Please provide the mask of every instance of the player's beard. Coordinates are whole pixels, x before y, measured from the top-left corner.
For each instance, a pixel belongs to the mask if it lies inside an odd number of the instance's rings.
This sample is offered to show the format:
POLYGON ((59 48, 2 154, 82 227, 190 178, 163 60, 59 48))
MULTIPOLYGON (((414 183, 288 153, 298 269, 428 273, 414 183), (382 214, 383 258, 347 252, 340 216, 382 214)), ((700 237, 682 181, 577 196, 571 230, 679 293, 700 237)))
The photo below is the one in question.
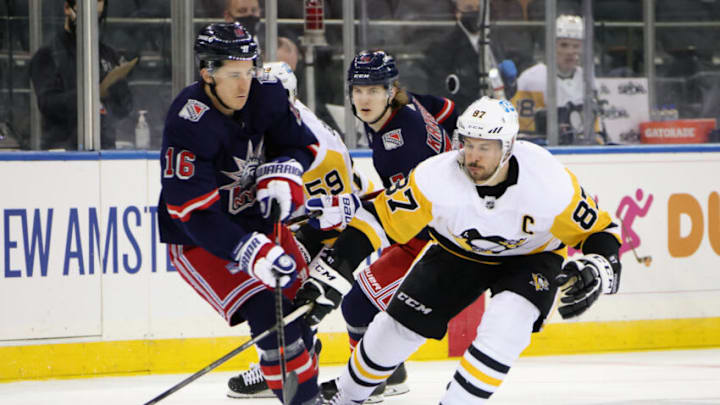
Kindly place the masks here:
POLYGON ((471 178, 473 180, 477 182, 485 182, 489 180, 494 174, 495 170, 488 170, 485 166, 482 167, 476 163, 472 162, 465 165, 465 169, 468 174, 471 178), (471 168, 476 169, 480 169, 483 171, 476 171, 474 174, 471 168))
POLYGON ((462 168, 462 169, 473 182, 480 186, 485 185, 484 183, 491 181, 499 171, 498 167, 500 163, 499 161, 492 169, 488 169, 488 165, 480 165, 476 162, 472 162, 466 163, 464 153, 461 153, 458 157, 458 162, 462 168), (470 170, 472 168, 482 169, 482 171, 474 173, 470 170))

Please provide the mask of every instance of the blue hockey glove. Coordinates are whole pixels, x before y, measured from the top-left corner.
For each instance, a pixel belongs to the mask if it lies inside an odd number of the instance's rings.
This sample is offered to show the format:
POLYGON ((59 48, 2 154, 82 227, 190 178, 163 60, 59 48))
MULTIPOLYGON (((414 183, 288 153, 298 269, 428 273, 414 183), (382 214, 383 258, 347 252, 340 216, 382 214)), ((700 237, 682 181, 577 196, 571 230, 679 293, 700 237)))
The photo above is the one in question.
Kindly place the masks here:
POLYGON ((292 257, 285 252, 283 248, 271 242, 267 236, 258 232, 252 232, 243 237, 240 243, 235 256, 239 269, 247 271, 249 275, 271 288, 275 288, 277 279, 279 279, 281 287, 285 287, 294 281, 297 277, 296 264, 292 257))

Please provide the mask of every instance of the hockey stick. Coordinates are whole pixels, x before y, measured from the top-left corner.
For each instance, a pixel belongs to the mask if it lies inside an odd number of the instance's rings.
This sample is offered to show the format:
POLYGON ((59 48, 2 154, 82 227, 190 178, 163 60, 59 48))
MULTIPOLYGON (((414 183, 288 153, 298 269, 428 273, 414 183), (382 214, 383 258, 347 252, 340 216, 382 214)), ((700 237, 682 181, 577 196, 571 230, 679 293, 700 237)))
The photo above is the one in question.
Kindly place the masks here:
MULTIPOLYGON (((299 215, 295 217, 289 219, 285 224, 289 226, 294 225, 300 225, 311 219, 319 217, 322 213, 321 209, 305 214, 299 215)), ((365 194, 359 198, 361 202, 366 202, 372 200, 386 190, 384 189, 381 189, 365 194)))
MULTIPOLYGON (((289 377, 287 374, 287 365, 285 351, 285 324, 283 320, 283 309, 282 305, 283 301, 282 287, 280 281, 281 275, 276 273, 275 300, 276 329, 277 343, 280 356, 281 374, 281 383, 284 405, 289 405, 291 399, 296 393, 298 386, 298 377, 293 371, 289 377)), ((282 223, 279 204, 273 199, 271 207, 271 215, 275 236, 275 241, 276 245, 281 246, 281 240, 282 223)))
MULTIPOLYGON (((190 376, 143 405, 152 405, 172 394, 204 375, 216 368, 241 352, 251 347, 261 340, 277 330, 277 324, 261 333, 207 366, 201 370, 190 376)), ((283 319, 283 322, 290 323, 304 315, 310 310, 312 304, 307 304, 298 308, 283 319)))

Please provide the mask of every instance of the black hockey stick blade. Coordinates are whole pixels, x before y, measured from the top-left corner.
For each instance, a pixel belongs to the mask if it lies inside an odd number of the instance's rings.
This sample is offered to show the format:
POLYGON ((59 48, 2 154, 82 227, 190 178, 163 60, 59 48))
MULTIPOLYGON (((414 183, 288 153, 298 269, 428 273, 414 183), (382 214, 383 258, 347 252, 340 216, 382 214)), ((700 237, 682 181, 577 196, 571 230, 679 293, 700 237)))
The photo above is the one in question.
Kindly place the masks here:
MULTIPOLYGON (((159 401, 176 392, 187 385, 216 368, 241 352, 251 347, 256 343, 276 331, 277 325, 266 330, 225 355, 194 374, 188 377, 179 383, 144 404, 145 405, 152 405, 158 403, 159 401)), ((304 315, 310 310, 312 304, 307 304, 298 308, 288 315, 283 319, 285 323, 290 323, 304 315)))

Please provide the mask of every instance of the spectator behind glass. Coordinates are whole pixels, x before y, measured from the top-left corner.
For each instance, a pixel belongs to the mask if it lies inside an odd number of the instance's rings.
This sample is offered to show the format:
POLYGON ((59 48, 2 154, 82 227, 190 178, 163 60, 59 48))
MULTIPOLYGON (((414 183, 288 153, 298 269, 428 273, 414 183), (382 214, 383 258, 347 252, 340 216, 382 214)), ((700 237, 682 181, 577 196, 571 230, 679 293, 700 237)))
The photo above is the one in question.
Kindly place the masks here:
MULTIPOLYGON (((456 103, 461 112, 469 105, 476 100, 481 91, 479 83, 479 51, 480 29, 478 22, 480 0, 475 0, 454 0, 456 25, 451 32, 440 40, 431 44, 425 51, 426 56, 423 66, 428 76, 429 93, 436 95, 452 98, 456 103)), ((491 47, 495 56, 499 55, 495 43, 491 43, 491 47)), ((514 82, 515 77, 502 78, 507 82, 514 82)))
MULTIPOLYGON (((264 26, 259 22, 262 15, 262 9, 259 4, 258 0, 226 0, 226 6, 223 12, 223 16, 226 22, 238 22, 246 28, 253 36, 260 47, 264 49, 265 37, 265 31, 264 26)), ((278 38, 283 37, 288 37, 290 41, 297 42, 298 34, 288 27, 282 25, 278 25, 278 38)))
MULTIPOLYGON (((584 22, 582 17, 571 15, 560 15, 556 20, 556 57, 557 75, 556 82, 559 131, 560 144, 604 144, 604 134, 600 134, 592 139, 582 139, 583 130, 582 115, 583 117, 584 89, 583 70, 580 66, 584 33, 584 22)), ((519 112, 520 133, 545 133, 546 117, 543 113, 536 116, 538 112, 545 112, 547 104, 545 96, 547 85, 547 66, 540 62, 522 72, 517 80, 517 91, 511 100, 519 112)), ((596 132, 600 132, 596 122, 596 132)))
POLYGON ((299 60, 299 50, 296 44, 288 38, 284 37, 279 37, 278 39, 276 55, 277 60, 283 62, 287 63, 294 72, 296 68, 299 60))
MULTIPOLYGON (((36 94, 39 108, 43 118, 43 133, 40 146, 45 149, 77 149, 77 125, 76 40, 77 18, 75 0, 65 0, 64 5, 65 20, 63 29, 45 46, 39 49, 32 58, 30 66, 30 75, 36 94)), ((100 41, 99 46, 100 80, 101 149, 115 149, 116 132, 115 127, 119 120, 131 113, 133 102, 126 78, 137 62, 137 58, 127 62, 123 61, 114 50, 100 41)), ((98 0, 98 15, 101 23, 107 13, 106 4, 107 0, 98 0)))
POLYGON ((243 25, 250 34, 254 36, 258 35, 259 31, 261 11, 258 0, 227 0, 226 8, 224 12, 224 18, 226 22, 231 22, 236 21, 243 25))

